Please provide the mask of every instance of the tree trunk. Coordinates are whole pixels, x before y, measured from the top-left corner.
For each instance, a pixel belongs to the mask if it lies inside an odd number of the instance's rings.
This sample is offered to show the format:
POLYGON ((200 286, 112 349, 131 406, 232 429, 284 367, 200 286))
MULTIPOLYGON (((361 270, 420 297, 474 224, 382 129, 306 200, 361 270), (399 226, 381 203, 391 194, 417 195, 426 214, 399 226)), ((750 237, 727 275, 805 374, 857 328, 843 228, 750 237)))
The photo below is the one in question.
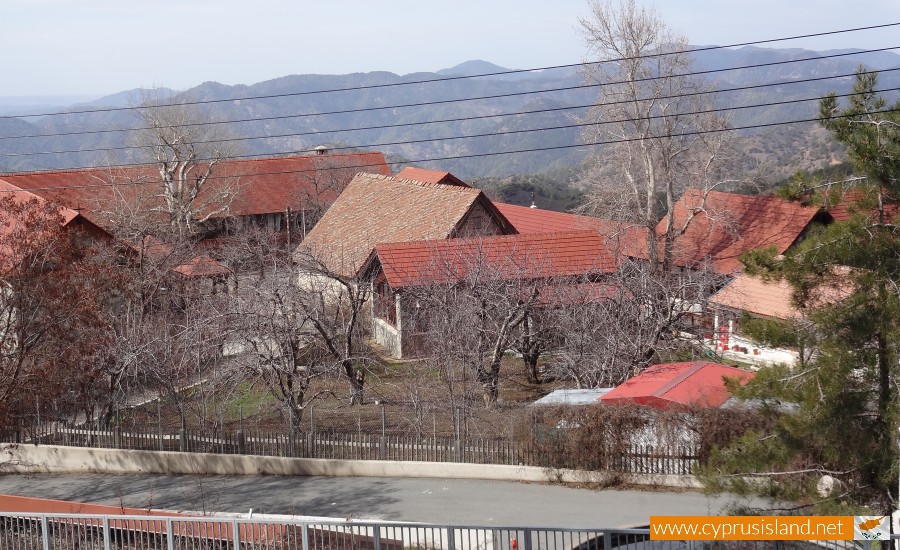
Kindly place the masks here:
POLYGON ((359 368, 354 368, 350 360, 346 360, 344 369, 351 387, 350 405, 360 405, 364 404, 365 369, 359 368))

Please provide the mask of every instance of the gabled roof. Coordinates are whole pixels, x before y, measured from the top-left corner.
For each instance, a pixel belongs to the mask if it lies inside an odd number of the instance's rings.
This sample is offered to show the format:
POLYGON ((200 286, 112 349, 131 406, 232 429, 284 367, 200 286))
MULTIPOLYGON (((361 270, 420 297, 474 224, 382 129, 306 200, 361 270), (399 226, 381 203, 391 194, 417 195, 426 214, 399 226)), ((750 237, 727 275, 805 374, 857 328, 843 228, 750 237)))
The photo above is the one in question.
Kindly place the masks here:
MULTIPOLYGON (((19 188, 0 178, 0 197, 11 196, 18 202, 26 202, 30 200, 36 200, 40 203, 44 204, 48 201, 39 195, 19 188)), ((59 212, 62 219, 62 225, 66 226, 79 216, 78 211, 64 207, 60 207, 59 212)))
POLYGON ((732 395, 726 388, 723 381, 725 377, 739 379, 743 385, 754 377, 755 373, 711 362, 695 361, 654 365, 615 388, 598 399, 601 403, 616 404, 634 403, 662 410, 681 407, 694 407, 717 408, 727 401, 732 395))
MULTIPOLYGON (((793 303, 792 288, 786 280, 765 281, 759 277, 741 273, 709 299, 710 305, 746 312, 756 316, 785 320, 801 318, 803 314, 793 303)), ((832 304, 846 298, 851 292, 851 284, 846 276, 841 276, 848 273, 847 268, 839 268, 834 284, 821 286, 815 289, 809 299, 809 305, 815 307, 832 304)))
POLYGON ((473 238, 376 244, 367 264, 378 261, 389 284, 394 289, 437 283, 455 282, 474 275, 490 280, 555 278, 606 273, 616 269, 616 259, 605 249, 603 239, 597 232, 591 230, 540 234, 505 235, 473 238))
MULTIPOLYGON (((0 262, 4 262, 9 259, 12 249, 9 245, 8 240, 10 235, 16 232, 18 228, 14 226, 22 220, 12 219, 8 219, 12 216, 0 216, 0 262)), ((41 197, 27 191, 23 191, 12 185, 0 179, 0 198, 11 196, 13 201, 18 204, 22 204, 33 200, 43 206, 47 204, 47 201, 41 197)), ((66 208, 59 208, 58 211, 60 224, 64 227, 68 226, 79 219, 79 213, 73 210, 66 208)))
POLYGON ((499 225, 509 232, 515 231, 480 190, 473 188, 420 182, 370 174, 357 174, 297 249, 297 254, 311 253, 329 269, 344 276, 353 276, 359 271, 377 243, 445 239, 455 236, 457 230, 475 205, 479 204, 494 216, 499 225))
POLYGON ((544 233, 560 231, 594 230, 606 238, 608 249, 620 250, 623 254, 630 255, 637 250, 646 249, 646 229, 638 226, 628 225, 612 220, 528 207, 499 202, 493 202, 498 210, 506 217, 519 233, 544 233))
POLYGON ((527 207, 494 201, 495 205, 516 228, 519 233, 543 233, 559 231, 594 230, 600 232, 605 232, 615 223, 604 219, 559 212, 537 208, 527 207))
POLYGON ((188 278, 198 278, 226 276, 232 273, 231 269, 220 262, 205 254, 196 256, 186 263, 178 266, 173 269, 176 273, 188 278))
POLYGON ((796 318, 801 315, 792 304, 792 290, 790 284, 784 280, 764 281, 760 278, 745 274, 741 274, 724 287, 709 299, 711 305, 742 311, 758 316, 784 320, 796 318))
MULTIPOLYGON (((297 211, 309 208, 311 198, 324 202, 331 202, 356 173, 366 171, 390 175, 390 170, 381 152, 279 157, 222 161, 217 166, 197 200, 199 204, 212 200, 221 201, 224 194, 230 197, 228 216, 248 216, 283 212, 288 208, 297 211)), ((1 179, 14 186, 73 209, 79 209, 85 217, 97 225, 108 228, 114 222, 105 214, 122 202, 145 209, 162 207, 162 197, 158 186, 159 174, 155 165, 138 166, 94 168, 77 170, 32 172, 0 175, 1 179)))
MULTIPOLYGON (((827 211, 835 221, 848 221, 855 215, 862 214, 873 220, 877 217, 878 211, 874 204, 869 208, 860 208, 859 204, 865 197, 864 191, 858 188, 854 188, 847 191, 837 203, 827 208, 827 211)), ((900 210, 900 206, 894 201, 884 201, 883 210, 888 222, 894 220, 900 210)), ((885 193, 886 197, 889 195, 885 193)))
MULTIPOLYGON (((739 257, 744 253, 756 249, 774 246, 778 254, 783 253, 798 240, 820 211, 817 207, 807 206, 773 196, 753 196, 713 191, 707 192, 705 200, 703 191, 689 188, 674 206, 674 228, 680 228, 691 213, 696 212, 685 233, 675 239, 674 258, 676 265, 694 267, 709 261, 716 272, 723 274, 732 274, 743 270, 739 257)), ((666 222, 662 219, 657 226, 657 234, 662 235, 666 222)))
POLYGON ((472 187, 449 172, 411 167, 405 167, 394 177, 398 179, 416 181, 433 184, 454 185, 465 187, 472 187))

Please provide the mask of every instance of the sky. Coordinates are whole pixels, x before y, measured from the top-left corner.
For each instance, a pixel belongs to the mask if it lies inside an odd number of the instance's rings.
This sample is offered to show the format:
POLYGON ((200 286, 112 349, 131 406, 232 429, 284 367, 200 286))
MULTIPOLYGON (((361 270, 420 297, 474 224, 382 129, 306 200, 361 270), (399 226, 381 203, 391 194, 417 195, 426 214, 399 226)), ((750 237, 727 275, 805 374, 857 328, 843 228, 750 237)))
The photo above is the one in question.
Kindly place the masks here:
MULTIPOLYGON (((165 87, 182 90, 210 80, 228 84, 250 84, 292 74, 337 74, 383 70, 401 74, 447 68, 471 59, 482 59, 509 68, 534 68, 586 61, 587 52, 578 28, 578 18, 589 14, 588 0, 456 0, 452 2, 427 0, 117 0, 0 0, 0 96, 104 95, 140 87, 165 87)), ((900 0, 638 0, 642 4, 654 7, 672 29, 686 36, 691 44, 722 45, 900 22, 900 0)), ((817 50, 852 47, 877 48, 900 46, 900 26, 886 29, 775 43, 771 47, 800 47, 817 50)))

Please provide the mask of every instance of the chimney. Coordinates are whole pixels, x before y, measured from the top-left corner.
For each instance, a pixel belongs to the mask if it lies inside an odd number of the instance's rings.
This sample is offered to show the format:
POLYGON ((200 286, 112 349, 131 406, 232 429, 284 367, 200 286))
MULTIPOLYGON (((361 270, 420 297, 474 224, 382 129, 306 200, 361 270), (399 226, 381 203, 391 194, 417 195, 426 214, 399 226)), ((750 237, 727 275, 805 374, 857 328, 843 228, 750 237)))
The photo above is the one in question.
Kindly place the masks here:
POLYGON ((329 150, 327 146, 323 145, 320 145, 314 148, 315 154, 319 155, 323 155, 327 154, 328 150, 329 150))

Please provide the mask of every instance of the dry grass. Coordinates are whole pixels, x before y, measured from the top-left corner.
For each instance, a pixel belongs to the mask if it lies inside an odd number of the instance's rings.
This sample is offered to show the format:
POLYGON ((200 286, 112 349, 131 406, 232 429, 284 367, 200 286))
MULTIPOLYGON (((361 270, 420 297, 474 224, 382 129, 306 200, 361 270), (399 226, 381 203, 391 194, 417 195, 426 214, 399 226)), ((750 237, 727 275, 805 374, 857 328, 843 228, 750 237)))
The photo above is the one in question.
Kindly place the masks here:
MULTIPOLYGON (((446 436, 459 432, 476 436, 509 437, 527 417, 527 405, 561 385, 557 383, 531 384, 527 381, 521 359, 510 356, 503 359, 499 402, 486 409, 481 399, 480 388, 474 381, 461 379, 453 381, 457 397, 451 400, 447 382, 417 361, 396 362, 381 357, 367 375, 365 405, 349 406, 349 387, 339 376, 317 381, 309 393, 322 393, 321 397, 309 404, 297 427, 303 431, 313 427, 318 430, 357 431, 368 433, 408 434, 446 436)), ((211 386, 193 389, 186 396, 186 429, 224 429, 228 431, 247 430, 285 432, 291 424, 284 407, 272 397, 261 383, 245 383, 237 387, 215 388, 211 386)), ((165 431, 178 430, 182 421, 171 398, 164 398, 159 406, 155 401, 120 414, 123 427, 138 429, 156 429, 161 422, 165 431)))

